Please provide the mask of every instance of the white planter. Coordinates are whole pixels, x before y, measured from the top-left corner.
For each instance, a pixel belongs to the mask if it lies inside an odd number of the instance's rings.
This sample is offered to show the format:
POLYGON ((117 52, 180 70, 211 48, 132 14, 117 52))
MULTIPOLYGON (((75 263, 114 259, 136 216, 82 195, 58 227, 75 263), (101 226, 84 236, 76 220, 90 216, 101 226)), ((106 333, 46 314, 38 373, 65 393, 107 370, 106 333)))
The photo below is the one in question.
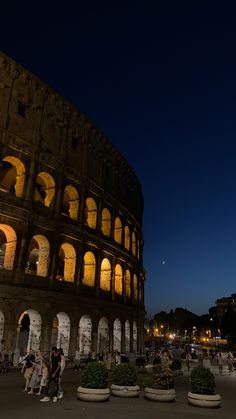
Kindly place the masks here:
POLYGON ((113 384, 111 385, 111 389, 112 395, 114 395, 120 397, 138 397, 140 392, 140 388, 138 385, 134 386, 121 386, 113 384))
POLYGON ((109 388, 101 389, 97 389, 85 388, 80 386, 79 388, 78 386, 77 393, 78 399, 85 401, 95 401, 93 402, 105 401, 109 399, 110 395, 110 390, 109 388))
POLYGON ((213 395, 205 395, 189 392, 188 395, 188 400, 189 404, 200 407, 210 407, 214 408, 222 406, 221 405, 221 397, 219 394, 213 395))
POLYGON ((144 396, 149 400, 161 402, 170 402, 175 401, 176 395, 176 391, 173 389, 163 390, 151 388, 146 387, 144 391, 144 396))

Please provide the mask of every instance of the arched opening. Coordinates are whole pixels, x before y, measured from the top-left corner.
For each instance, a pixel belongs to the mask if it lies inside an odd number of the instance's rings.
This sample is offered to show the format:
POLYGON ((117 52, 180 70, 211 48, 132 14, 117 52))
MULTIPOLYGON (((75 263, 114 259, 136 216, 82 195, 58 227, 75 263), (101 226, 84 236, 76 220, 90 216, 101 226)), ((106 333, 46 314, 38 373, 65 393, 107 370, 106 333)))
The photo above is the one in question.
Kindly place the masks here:
POLYGON ((113 350, 116 351, 121 352, 121 323, 119 319, 115 319, 113 327, 113 350))
POLYGON ((129 270, 126 270, 125 277, 125 285, 126 295, 129 299, 131 296, 131 275, 129 270))
POLYGON ((111 215, 110 211, 106 208, 105 207, 102 211, 101 226, 101 230, 104 235, 108 237, 110 237, 111 233, 111 215))
POLYGON ((137 301, 138 301, 138 283, 137 276, 135 273, 133 276, 133 292, 134 300, 137 301))
POLYGON ((17 239, 16 234, 12 227, 8 225, 4 224, 0 224, 0 269, 12 270, 13 268, 15 255, 17 239))
POLYGON ((128 226, 126 224, 125 229, 125 247, 129 252, 130 248, 130 230, 128 226))
POLYGON ((99 353, 104 352, 108 352, 109 350, 109 326, 107 318, 103 317, 99 320, 98 329, 98 333, 97 350, 99 353))
POLYGON ((91 319, 89 315, 83 315, 80 320, 79 324, 78 337, 79 349, 80 353, 87 355, 91 352, 91 348, 92 330, 92 323, 91 319))
POLYGON ((41 172, 37 175, 36 182, 35 190, 34 195, 34 200, 35 202, 39 202, 43 205, 50 207, 54 198, 55 192, 55 183, 53 178, 49 173, 45 172, 41 172))
POLYGON ((137 325, 135 321, 133 323, 133 352, 137 352, 137 325))
POLYGON ((123 278, 123 274, 121 266, 118 263, 115 267, 115 292, 120 295, 122 295, 123 289, 123 284, 122 282, 123 278))
POLYGON ((96 260, 94 254, 91 252, 89 251, 85 253, 84 258, 84 262, 83 279, 82 281, 84 285, 91 287, 94 287, 95 283, 96 264, 96 260))
POLYGON ((114 230, 114 240, 119 244, 123 243, 122 242, 122 225, 121 221, 119 217, 116 217, 115 221, 114 230))
POLYGON ((132 253, 135 257, 136 255, 136 236, 135 232, 132 232, 132 253))
POLYGON ((100 276, 100 287, 102 290, 109 291, 111 290, 111 266, 110 261, 106 258, 105 257, 102 261, 101 265, 100 276))
POLYGON ((23 196, 25 177, 25 167, 23 163, 17 158, 12 156, 7 156, 0 161, 0 190, 4 192, 11 193, 17 197, 21 197, 23 196))
POLYGON ((28 273, 39 276, 46 277, 48 272, 49 259, 50 251, 50 246, 48 241, 46 237, 42 235, 36 235, 31 238, 28 248, 26 260, 26 265, 25 272, 28 273))
POLYGON ((130 351, 130 322, 127 320, 126 319, 125 326, 125 350, 128 354, 130 351))
POLYGON ((66 313, 62 312, 59 312, 53 320, 52 328, 51 343, 51 347, 55 346, 58 348, 62 348, 65 355, 66 356, 68 356, 69 349, 70 331, 70 321, 69 317, 66 313))
POLYGON ((71 244, 67 243, 63 243, 60 247, 59 254, 58 262, 57 275, 57 279, 63 280, 65 281, 72 282, 74 281, 76 265, 76 253, 74 248, 71 244))
POLYGON ((4 315, 2 311, 0 311, 0 342, 3 338, 4 330, 5 319, 4 315))
POLYGON ((41 318, 40 314, 36 311, 31 309, 27 309, 29 310, 23 312, 20 317, 18 323, 18 329, 16 349, 17 353, 22 354, 27 352, 30 348, 34 351, 38 350, 40 345, 41 329, 41 318))
POLYGON ((71 219, 76 220, 78 219, 79 203, 79 196, 77 190, 71 185, 67 185, 64 190, 63 196, 62 209, 62 213, 70 217, 71 219))
POLYGON ((96 229, 97 221, 97 207, 96 203, 93 198, 90 197, 86 199, 85 212, 85 224, 91 228, 94 229, 96 229))

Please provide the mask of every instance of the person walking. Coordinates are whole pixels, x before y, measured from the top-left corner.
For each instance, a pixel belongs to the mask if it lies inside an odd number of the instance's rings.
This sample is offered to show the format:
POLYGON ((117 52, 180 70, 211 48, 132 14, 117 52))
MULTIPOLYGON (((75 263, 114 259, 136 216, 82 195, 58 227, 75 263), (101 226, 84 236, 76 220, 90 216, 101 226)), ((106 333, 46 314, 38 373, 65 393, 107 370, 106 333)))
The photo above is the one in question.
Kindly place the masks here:
POLYGON ((35 352, 35 359, 33 367, 33 371, 32 376, 29 383, 30 391, 29 389, 28 394, 33 394, 35 388, 38 388, 40 383, 40 375, 42 368, 42 356, 39 350, 35 352))
POLYGON ((21 370, 22 373, 24 373, 25 383, 25 387, 23 391, 28 391, 29 384, 31 377, 33 373, 33 369, 35 361, 35 357, 34 353, 32 349, 29 349, 29 351, 25 358, 23 362, 23 366, 21 370))
POLYGON ((64 353, 62 348, 59 348, 59 353, 61 357, 61 364, 59 376, 58 381, 58 392, 57 397, 58 399, 62 399, 64 394, 62 386, 62 378, 65 367, 65 358, 64 353))
POLYGON ((53 402, 57 402, 58 389, 58 385, 59 377, 61 369, 61 356, 58 349, 55 347, 53 347, 52 350, 50 366, 49 378, 48 381, 46 394, 44 398, 39 401, 44 402, 48 402, 52 399, 53 402))
POLYGON ((233 356, 232 352, 229 352, 227 356, 227 360, 228 370, 229 374, 231 375, 233 371, 233 356))
POLYGON ((217 362, 219 370, 219 373, 222 374, 223 372, 223 363, 224 365, 223 358, 221 352, 218 352, 217 357, 217 362))
POLYGON ((190 371, 191 363, 192 358, 190 352, 187 352, 186 355, 186 362, 187 370, 190 371))
POLYGON ((41 395, 41 393, 46 393, 47 382, 48 378, 48 368, 47 364, 45 360, 42 360, 41 369, 40 373, 41 379, 38 393, 37 394, 37 395, 41 395))

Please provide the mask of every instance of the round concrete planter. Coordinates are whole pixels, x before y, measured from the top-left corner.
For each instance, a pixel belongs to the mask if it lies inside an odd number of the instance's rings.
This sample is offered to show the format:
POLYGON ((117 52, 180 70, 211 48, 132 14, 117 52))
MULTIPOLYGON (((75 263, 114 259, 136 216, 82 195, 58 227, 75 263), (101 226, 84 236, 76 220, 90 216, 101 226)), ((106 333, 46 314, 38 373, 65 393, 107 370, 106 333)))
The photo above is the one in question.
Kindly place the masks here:
POLYGON ((144 396, 149 400, 160 402, 171 402, 175 401, 176 393, 177 392, 173 389, 162 390, 158 389, 150 388, 146 387, 144 391, 144 396))
POLYGON ((189 392, 188 395, 188 400, 189 404, 200 407, 205 407, 216 408, 221 406, 221 397, 219 394, 213 395, 205 395, 189 392))
POLYGON ((91 401, 96 402, 105 401, 109 399, 110 395, 110 390, 109 388, 101 389, 97 389, 85 388, 80 386, 79 388, 78 386, 77 393, 78 399, 85 401, 91 401))
POLYGON ((137 386, 121 386, 113 384, 111 385, 111 389, 112 395, 114 395, 120 397, 138 397, 140 392, 140 387, 136 385, 137 386))

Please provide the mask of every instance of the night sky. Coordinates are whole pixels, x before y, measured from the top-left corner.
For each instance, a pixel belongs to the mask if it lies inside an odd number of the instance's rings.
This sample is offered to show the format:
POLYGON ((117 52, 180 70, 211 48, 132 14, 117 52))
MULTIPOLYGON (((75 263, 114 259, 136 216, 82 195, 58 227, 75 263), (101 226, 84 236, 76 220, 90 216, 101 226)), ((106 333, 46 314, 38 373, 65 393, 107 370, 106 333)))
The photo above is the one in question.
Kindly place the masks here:
POLYGON ((49 84, 86 114, 112 141, 133 167, 142 185, 145 203, 143 226, 145 241, 144 264, 147 274, 145 303, 149 317, 161 310, 183 307, 202 315, 214 304, 216 299, 236 292, 236 68, 236 12, 222 3, 223 9, 217 8, 217 2, 197 1, 179 2, 130 2, 124 8, 121 2, 96 2, 97 6, 81 6, 79 1, 77 7, 64 3, 64 9, 56 8, 39 9, 19 4, 19 10, 1 12, 0 30, 1 50, 13 58, 49 84))

